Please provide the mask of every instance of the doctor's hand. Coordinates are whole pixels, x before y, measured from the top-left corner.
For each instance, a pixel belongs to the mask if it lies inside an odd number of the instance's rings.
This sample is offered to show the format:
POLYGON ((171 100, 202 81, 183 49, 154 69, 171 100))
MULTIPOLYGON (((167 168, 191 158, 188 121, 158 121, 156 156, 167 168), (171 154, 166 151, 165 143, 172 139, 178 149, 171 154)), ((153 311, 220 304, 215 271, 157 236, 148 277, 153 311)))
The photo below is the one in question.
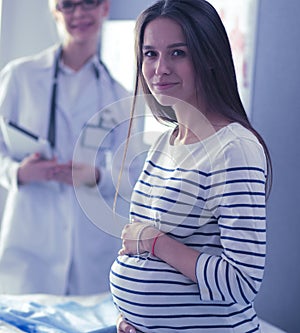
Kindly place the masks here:
POLYGON ((75 163, 71 161, 69 163, 63 164, 59 164, 52 170, 52 174, 51 176, 52 180, 69 185, 75 186, 77 187, 85 185, 86 186, 95 186, 99 182, 100 178, 100 173, 98 169, 92 166, 82 163, 75 163))
POLYGON ((23 159, 23 160, 20 164, 17 175, 18 179, 18 183, 21 185, 26 184, 33 182, 43 181, 47 181, 51 180, 51 171, 57 163, 56 158, 49 160, 43 160, 40 154, 36 153, 29 156, 23 159))

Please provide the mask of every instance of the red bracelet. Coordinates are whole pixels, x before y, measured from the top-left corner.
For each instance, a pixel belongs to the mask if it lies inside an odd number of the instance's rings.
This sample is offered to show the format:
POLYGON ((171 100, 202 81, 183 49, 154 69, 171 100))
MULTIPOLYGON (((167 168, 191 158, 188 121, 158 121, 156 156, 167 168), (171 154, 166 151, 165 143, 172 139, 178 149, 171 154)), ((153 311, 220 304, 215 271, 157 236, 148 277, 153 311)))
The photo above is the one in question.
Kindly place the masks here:
POLYGON ((158 237, 162 235, 162 233, 158 233, 154 239, 153 241, 151 253, 154 257, 155 255, 155 247, 158 237))

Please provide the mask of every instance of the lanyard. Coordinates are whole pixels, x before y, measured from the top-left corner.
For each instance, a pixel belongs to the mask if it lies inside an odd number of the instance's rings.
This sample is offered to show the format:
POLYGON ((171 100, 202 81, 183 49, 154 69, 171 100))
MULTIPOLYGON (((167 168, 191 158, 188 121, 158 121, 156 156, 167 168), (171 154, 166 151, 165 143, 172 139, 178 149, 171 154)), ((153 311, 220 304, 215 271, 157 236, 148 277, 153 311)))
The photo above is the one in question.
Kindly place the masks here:
MULTIPOLYGON (((49 141, 52 148, 53 149, 55 148, 56 140, 56 110, 57 92, 58 84, 59 64, 62 52, 62 47, 60 47, 55 58, 54 67, 53 79, 52 90, 50 105, 50 115, 48 133, 48 141, 49 141)), ((97 81, 99 81, 100 73, 98 68, 95 64, 94 67, 95 74, 97 81)), ((103 65, 102 61, 99 58, 99 64, 103 65)), ((105 70, 107 70, 105 66, 105 70)))

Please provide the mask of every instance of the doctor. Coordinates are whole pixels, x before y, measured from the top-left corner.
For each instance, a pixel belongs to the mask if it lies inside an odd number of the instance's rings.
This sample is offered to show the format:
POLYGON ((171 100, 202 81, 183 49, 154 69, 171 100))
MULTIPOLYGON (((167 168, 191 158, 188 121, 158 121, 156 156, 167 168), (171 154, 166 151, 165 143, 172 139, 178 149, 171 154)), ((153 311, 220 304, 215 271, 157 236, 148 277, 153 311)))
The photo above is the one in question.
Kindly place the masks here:
MULTIPOLYGON (((113 202, 114 189, 111 173, 117 173, 119 166, 112 172, 110 162, 115 153, 125 140, 127 128, 125 122, 128 110, 112 104, 128 95, 126 91, 111 77, 98 56, 98 43, 102 24, 109 11, 109 0, 84 0, 80 1, 60 0, 50 0, 50 6, 59 27, 64 29, 64 37, 62 45, 52 47, 35 56, 16 60, 8 64, 2 71, 0 77, 0 115, 43 138, 48 139, 52 146, 53 158, 46 160, 38 153, 26 157, 20 161, 13 158, 0 132, 0 184, 9 191, 1 227, 0 242, 0 293, 19 294, 24 293, 83 294, 99 293, 108 290, 108 278, 110 266, 120 247, 119 240, 108 227, 101 228, 101 218, 106 226, 114 223, 109 203, 113 202), (109 140, 102 146, 99 142, 95 144, 95 164, 86 151, 92 151, 87 136, 90 130, 99 130, 101 135, 107 131, 109 140), (77 139, 85 134, 86 143, 77 139), (107 121, 109 125, 103 126, 102 119, 107 121), (93 224, 95 217, 98 221, 98 227, 93 224)), ((126 185, 129 196, 130 188, 126 185)))

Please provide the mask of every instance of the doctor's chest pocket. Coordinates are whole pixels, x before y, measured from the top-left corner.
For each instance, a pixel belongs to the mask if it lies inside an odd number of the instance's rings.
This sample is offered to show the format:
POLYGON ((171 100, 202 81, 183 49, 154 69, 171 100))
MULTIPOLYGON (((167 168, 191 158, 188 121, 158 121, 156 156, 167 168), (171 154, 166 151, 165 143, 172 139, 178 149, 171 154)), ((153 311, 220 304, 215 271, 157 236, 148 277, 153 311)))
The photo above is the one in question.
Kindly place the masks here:
POLYGON ((90 120, 84 127, 81 134, 81 147, 89 149, 96 151, 111 151, 113 147, 114 142, 113 141, 113 133, 117 123, 113 116, 113 112, 108 109, 103 109, 100 114, 96 114, 90 120))
POLYGON ((101 151, 110 150, 112 149, 113 141, 112 129, 108 128, 101 127, 96 125, 86 125, 83 130, 82 133, 81 140, 81 144, 82 148, 84 148, 96 151, 96 152, 101 151))

